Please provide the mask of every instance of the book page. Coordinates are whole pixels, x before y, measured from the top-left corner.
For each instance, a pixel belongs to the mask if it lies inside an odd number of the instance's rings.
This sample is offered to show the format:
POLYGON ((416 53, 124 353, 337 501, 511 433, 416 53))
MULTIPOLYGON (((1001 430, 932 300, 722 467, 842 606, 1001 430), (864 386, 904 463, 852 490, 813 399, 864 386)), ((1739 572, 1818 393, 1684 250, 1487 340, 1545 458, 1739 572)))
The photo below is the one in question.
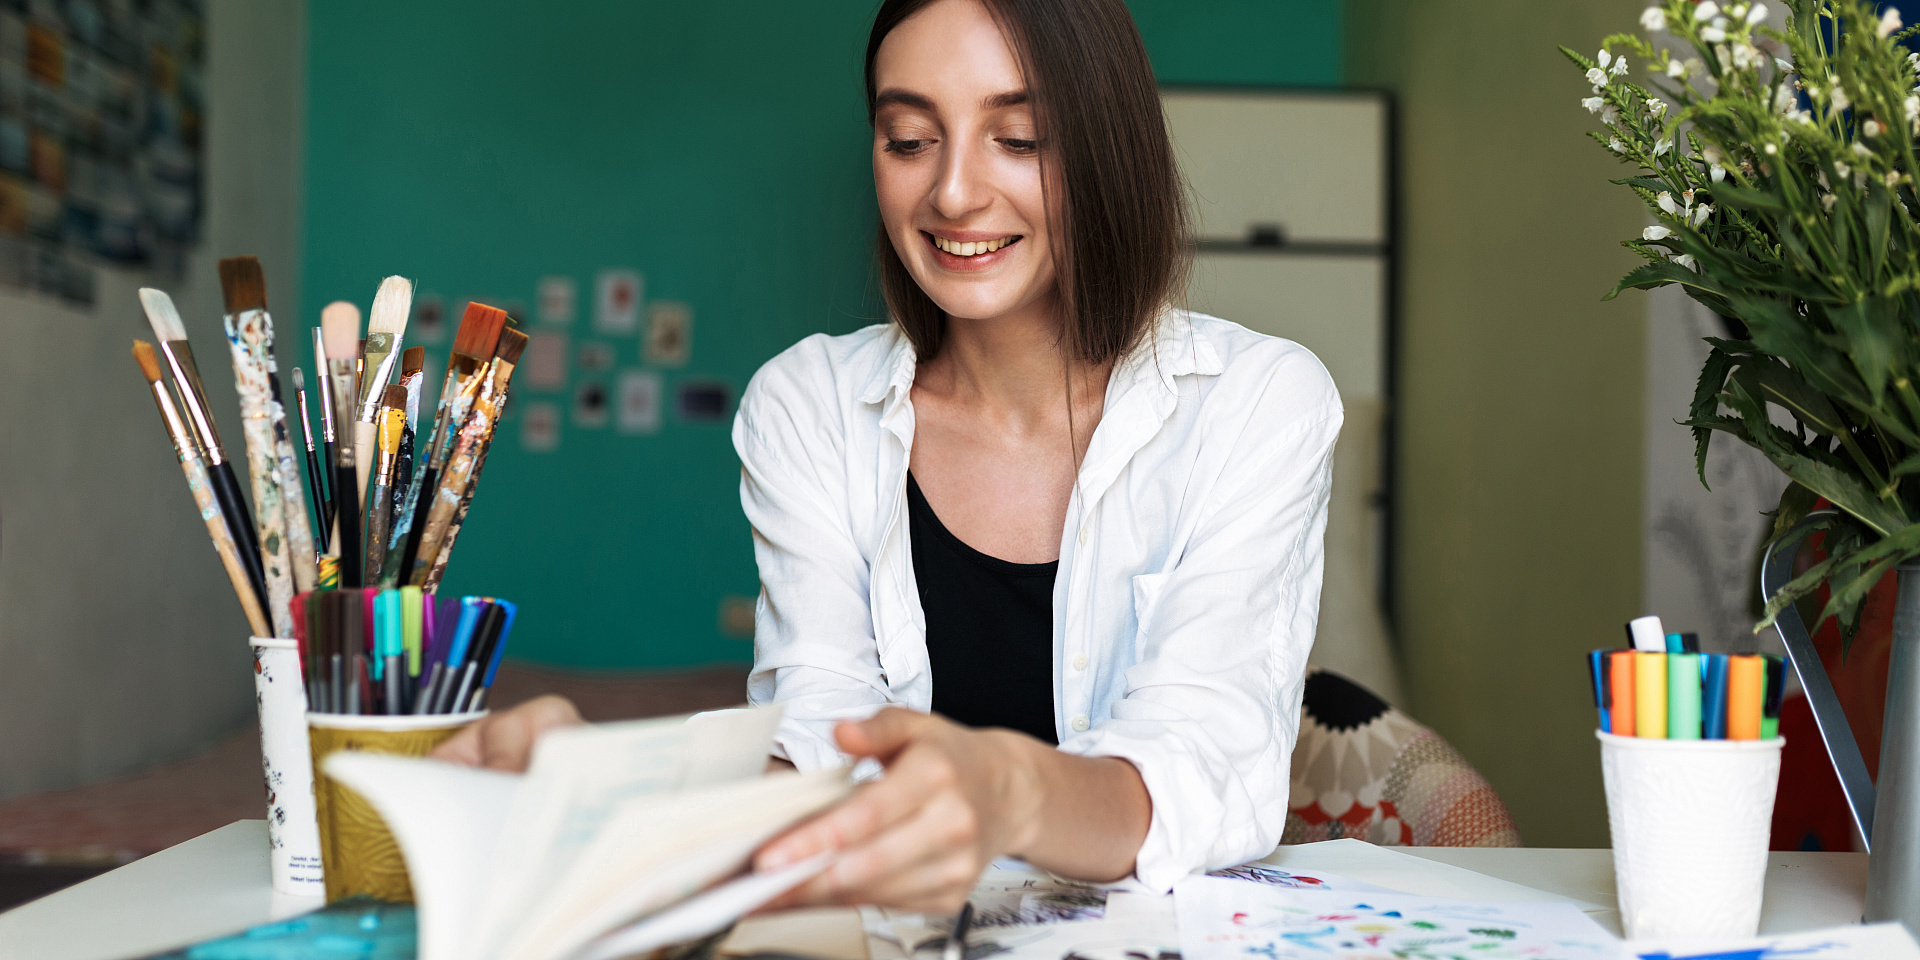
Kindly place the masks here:
POLYGON ((521 776, 434 761, 369 753, 337 752, 325 760, 327 774, 364 796, 381 815, 397 840, 407 864, 417 905, 422 960, 452 960, 463 956, 461 942, 475 925, 474 910, 484 890, 493 850, 506 825, 521 776))
POLYGON ((527 910, 538 903, 586 848, 617 808, 633 799, 689 786, 756 777, 764 770, 780 714, 778 705, 678 717, 566 728, 549 732, 537 742, 529 769, 509 815, 507 829, 486 872, 493 879, 482 899, 475 945, 486 945, 490 955, 515 932, 527 910))

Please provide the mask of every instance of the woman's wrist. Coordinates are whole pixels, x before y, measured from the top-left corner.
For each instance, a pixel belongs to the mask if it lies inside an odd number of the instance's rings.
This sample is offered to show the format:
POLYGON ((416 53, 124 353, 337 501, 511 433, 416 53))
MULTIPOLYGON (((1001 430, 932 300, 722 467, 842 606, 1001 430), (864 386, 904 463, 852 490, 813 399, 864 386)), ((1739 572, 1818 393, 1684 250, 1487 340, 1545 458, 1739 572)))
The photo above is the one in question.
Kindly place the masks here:
POLYGON ((1030 858, 1045 833, 1044 822, 1049 800, 1047 767, 1060 756, 1056 750, 1034 737, 1010 730, 992 729, 981 733, 998 741, 992 744, 994 754, 1002 758, 1003 766, 1000 775, 1000 809, 998 813, 1005 831, 1004 850, 1000 855, 1030 858))

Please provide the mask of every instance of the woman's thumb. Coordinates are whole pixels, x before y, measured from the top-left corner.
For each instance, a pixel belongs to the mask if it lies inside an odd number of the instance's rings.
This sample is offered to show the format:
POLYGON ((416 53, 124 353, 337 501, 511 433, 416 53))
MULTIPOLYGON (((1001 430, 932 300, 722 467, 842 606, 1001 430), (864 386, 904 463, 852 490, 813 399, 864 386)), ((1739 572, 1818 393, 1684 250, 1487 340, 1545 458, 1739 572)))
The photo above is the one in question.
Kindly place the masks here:
POLYGON ((841 750, 855 757, 872 757, 885 761, 893 754, 908 744, 920 727, 931 719, 928 715, 895 707, 887 707, 865 721, 842 721, 835 727, 835 738, 841 750))

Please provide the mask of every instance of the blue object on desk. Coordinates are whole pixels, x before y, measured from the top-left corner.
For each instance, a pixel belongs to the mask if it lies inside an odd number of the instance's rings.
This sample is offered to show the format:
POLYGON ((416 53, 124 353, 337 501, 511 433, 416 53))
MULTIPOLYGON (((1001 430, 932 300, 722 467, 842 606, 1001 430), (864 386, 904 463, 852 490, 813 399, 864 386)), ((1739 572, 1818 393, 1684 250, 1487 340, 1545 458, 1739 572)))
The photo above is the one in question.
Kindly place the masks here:
POLYGON ((152 956, 144 960, 415 960, 417 943, 415 906, 387 903, 359 896, 299 917, 258 926, 232 936, 206 941, 180 950, 152 956))

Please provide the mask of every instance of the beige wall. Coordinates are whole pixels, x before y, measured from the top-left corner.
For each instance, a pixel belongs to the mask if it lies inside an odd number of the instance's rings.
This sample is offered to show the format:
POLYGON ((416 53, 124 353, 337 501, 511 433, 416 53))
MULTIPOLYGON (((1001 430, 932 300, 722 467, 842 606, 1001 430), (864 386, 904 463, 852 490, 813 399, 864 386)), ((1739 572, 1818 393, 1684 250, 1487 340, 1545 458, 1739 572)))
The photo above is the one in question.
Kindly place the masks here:
POLYGON ((1411 711, 1451 740, 1494 784, 1509 805, 1529 846, 1605 846, 1608 836, 1582 651, 1620 643, 1622 621, 1639 613, 1645 303, 1637 293, 1603 304, 1598 299, 1635 259, 1616 245, 1643 225, 1632 196, 1605 179, 1627 175, 1582 134, 1592 118, 1576 104, 1589 91, 1555 44, 1594 49, 1605 34, 1632 28, 1640 3, 1630 0, 1348 0, 1349 74, 1355 84, 1389 86, 1400 96, 1405 286, 1402 299, 1397 630, 1411 711))
MULTIPOLYGON (((41 297, 0 289, 0 601, 0 797, 128 772, 204 748, 216 736, 248 722, 253 710, 246 624, 223 576, 129 351, 134 336, 151 339, 134 291, 151 279, 131 271, 101 270, 97 306, 81 312, 41 297)), ((215 258, 243 253, 259 255, 268 273, 270 305, 297 304, 299 165, 302 149, 304 4, 299 0, 214 0, 208 6, 208 184, 210 191, 203 243, 190 259, 184 283, 163 282, 179 303, 231 447, 242 443, 219 314, 215 258)))

